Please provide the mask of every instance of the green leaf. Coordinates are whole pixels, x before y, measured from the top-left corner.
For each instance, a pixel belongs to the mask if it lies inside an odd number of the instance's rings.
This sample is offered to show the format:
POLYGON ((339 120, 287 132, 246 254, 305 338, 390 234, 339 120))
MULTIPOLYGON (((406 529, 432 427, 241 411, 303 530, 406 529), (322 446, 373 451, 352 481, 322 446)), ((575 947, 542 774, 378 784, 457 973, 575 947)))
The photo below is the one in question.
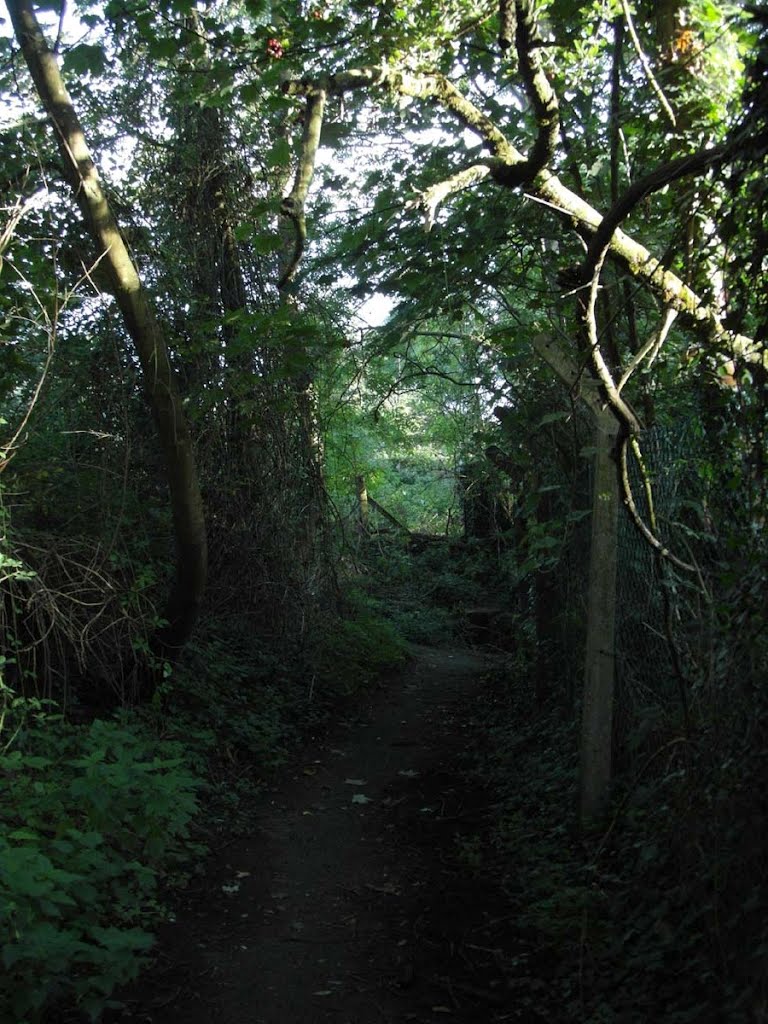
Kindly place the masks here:
POLYGON ((264 93, 263 85, 258 79, 242 86, 239 91, 241 103, 245 106, 254 104, 263 97, 264 93))
POLYGON ((250 244, 253 250, 256 254, 265 255, 278 251, 282 248, 283 243, 279 236, 274 233, 269 235, 258 235, 250 239, 250 244))
POLYGON ((572 413, 565 411, 557 411, 559 412, 546 413, 538 422, 537 427, 541 427, 556 422, 560 422, 571 418, 572 413))
POLYGON ((81 43, 74 47, 66 53, 62 61, 63 72, 75 75, 101 75, 106 69, 106 57, 102 46, 98 44, 81 43))
POLYGON ((265 159, 267 166, 271 167, 275 167, 287 165, 290 161, 291 155, 291 148, 289 142, 284 138, 278 138, 273 144, 266 154, 265 159))
POLYGON ((7 838, 18 840, 30 840, 37 841, 41 838, 38 833, 27 828, 21 828, 10 832, 7 838))
POLYGON ((173 57, 178 54, 180 47, 180 43, 178 39, 173 37, 157 37, 150 40, 148 44, 149 51, 152 57, 160 59, 173 57))

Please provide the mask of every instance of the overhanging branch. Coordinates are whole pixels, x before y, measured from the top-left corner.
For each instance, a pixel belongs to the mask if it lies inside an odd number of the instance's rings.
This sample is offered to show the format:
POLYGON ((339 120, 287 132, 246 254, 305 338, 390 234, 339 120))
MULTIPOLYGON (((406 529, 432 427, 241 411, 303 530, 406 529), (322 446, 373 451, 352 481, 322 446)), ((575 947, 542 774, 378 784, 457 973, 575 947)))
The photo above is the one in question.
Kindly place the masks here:
POLYGON ((321 76, 314 80, 291 80, 283 84, 283 90, 288 96, 309 95, 321 89, 330 95, 342 95, 347 92, 375 88, 384 88, 396 95, 425 100, 436 100, 456 117, 463 126, 478 136, 494 156, 510 167, 525 163, 526 157, 511 144, 490 118, 460 92, 453 83, 440 73, 416 74, 395 69, 385 64, 374 68, 354 69, 328 76, 321 76))
MULTIPOLYGON (((754 363, 759 362, 768 368, 768 356, 751 338, 728 331, 721 322, 716 312, 676 275, 667 269, 643 246, 617 227, 612 233, 606 248, 607 253, 623 265, 634 278, 645 283, 661 300, 663 304, 676 310, 695 327, 706 331, 710 340, 716 343, 719 349, 730 356, 754 363)), ((529 187, 533 197, 547 202, 579 229, 595 234, 600 227, 603 219, 600 213, 567 187, 553 174, 544 170, 529 187)))
POLYGON ((609 242, 614 232, 643 199, 682 178, 700 174, 722 163, 728 156, 728 147, 722 146, 708 150, 702 150, 664 164, 631 185, 602 219, 591 241, 585 262, 585 280, 590 278, 600 254, 609 242))
POLYGON ((432 229, 438 208, 449 196, 474 184, 491 174, 491 165, 487 162, 474 165, 428 188, 406 203, 406 208, 420 208, 424 217, 424 226, 427 233, 432 229))
MULTIPOLYGON (((532 158, 538 147, 550 146, 554 122, 541 126, 530 158, 509 141, 491 119, 440 73, 417 74, 397 70, 385 64, 381 67, 356 69, 312 80, 294 80, 286 82, 283 88, 288 95, 305 96, 320 89, 335 95, 358 89, 385 88, 397 95, 436 101, 455 116, 460 124, 477 135, 491 152, 491 156, 473 171, 460 172, 425 193, 422 204, 428 211, 434 197, 441 201, 464 185, 461 175, 475 173, 475 181, 488 176, 505 188, 525 187, 531 198, 553 207, 557 213, 583 233, 608 237, 604 245, 597 241, 592 256, 594 267, 603 249, 660 298, 664 306, 677 310, 692 326, 706 332, 710 341, 730 357, 768 366, 768 355, 749 338, 729 332, 722 324, 715 310, 638 242, 621 230, 618 225, 644 194, 658 190, 665 183, 715 165, 726 157, 721 150, 704 151, 664 166, 628 191, 610 215, 610 220, 602 227, 605 218, 579 195, 568 188, 545 166, 538 170, 532 158)), ((535 60, 530 66, 528 87, 534 112, 539 118, 548 110, 551 117, 554 113, 548 103, 543 72, 537 78, 535 60)))
POLYGON ((527 96, 534 112, 537 128, 537 137, 527 161, 526 174, 532 178, 553 160, 560 137, 558 100, 543 69, 537 48, 538 43, 531 4, 527 0, 515 2, 516 14, 516 44, 520 71, 527 96))

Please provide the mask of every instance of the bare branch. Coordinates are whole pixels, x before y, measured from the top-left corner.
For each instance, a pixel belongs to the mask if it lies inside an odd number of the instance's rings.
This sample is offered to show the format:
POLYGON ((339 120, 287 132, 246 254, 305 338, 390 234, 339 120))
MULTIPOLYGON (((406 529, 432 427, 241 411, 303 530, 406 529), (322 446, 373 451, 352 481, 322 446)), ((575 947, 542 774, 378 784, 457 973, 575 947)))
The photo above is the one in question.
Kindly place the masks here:
POLYGON ((54 54, 58 54, 60 51, 63 35, 64 25, 66 17, 67 5, 67 0, 61 0, 61 3, 58 22, 58 26, 56 39, 52 49, 54 54))
POLYGON ((406 208, 418 208, 422 210, 424 218, 424 228, 428 234, 432 229, 437 211, 440 205, 451 195, 470 186, 486 177, 492 172, 488 163, 481 163, 468 168, 428 188, 406 203, 406 208))
POLYGON ((585 313, 585 319, 592 363, 596 375, 603 387, 608 401, 620 422, 624 424, 628 433, 633 435, 641 431, 641 425, 635 413, 622 397, 603 355, 598 335, 596 309, 600 274, 604 260, 605 253, 594 272, 590 286, 589 297, 585 313))
POLYGON ((648 355, 648 367, 652 365, 665 341, 674 322, 678 315, 678 311, 670 307, 665 310, 661 325, 654 331, 646 342, 637 352, 622 376, 617 386, 617 391, 620 393, 634 371, 648 355))
POLYGON ((635 525, 649 544, 656 550, 660 557, 664 558, 683 571, 697 573, 697 568, 693 565, 683 561, 675 556, 658 538, 647 526, 640 515, 634 500, 628 473, 627 456, 627 450, 631 439, 625 436, 620 448, 620 478, 622 486, 624 503, 635 525))
POLYGON ((672 109, 654 75, 649 62, 643 50, 635 28, 628 0, 621 0, 622 8, 632 42, 650 85, 657 96, 662 107, 673 125, 676 126, 676 117, 672 109))
POLYGON ((643 199, 682 178, 702 173, 722 163, 729 156, 729 148, 722 146, 714 149, 702 150, 677 159, 662 165, 630 186, 618 199, 603 218, 591 241, 585 267, 585 279, 590 275, 595 266, 600 253, 609 242, 613 233, 643 199))
POLYGON ((25 200, 20 195, 8 210, 8 218, 0 233, 0 269, 2 269, 3 255, 8 248, 22 218, 32 210, 41 206, 48 197, 48 189, 41 189, 25 200))
POLYGON ((49 331, 46 357, 39 377, 20 424, 9 441, 0 447, 0 474, 5 470, 14 457, 19 446, 19 439, 24 431, 39 400, 54 355, 56 335, 55 324, 49 331))

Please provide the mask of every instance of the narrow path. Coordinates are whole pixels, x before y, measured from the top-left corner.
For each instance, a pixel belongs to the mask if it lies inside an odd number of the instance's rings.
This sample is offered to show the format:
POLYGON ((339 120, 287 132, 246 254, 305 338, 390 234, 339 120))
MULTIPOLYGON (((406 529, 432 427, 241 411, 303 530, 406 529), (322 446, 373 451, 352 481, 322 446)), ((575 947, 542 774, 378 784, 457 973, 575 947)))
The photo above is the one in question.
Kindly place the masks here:
POLYGON ((354 720, 340 721, 323 741, 306 749, 304 762, 275 790, 257 797, 259 830, 224 849, 209 869, 203 891, 193 897, 161 935, 157 965, 142 982, 139 997, 130 1001, 119 1020, 156 1024, 320 1024, 384 1024, 388 1022, 491 1021, 487 1006, 479 1012, 474 997, 457 993, 442 970, 457 942, 447 933, 457 928, 463 936, 477 913, 477 892, 467 890, 455 865, 456 827, 471 812, 479 794, 468 792, 456 763, 467 744, 471 709, 485 662, 469 650, 442 651, 419 648, 413 661, 394 682, 367 698, 354 720))

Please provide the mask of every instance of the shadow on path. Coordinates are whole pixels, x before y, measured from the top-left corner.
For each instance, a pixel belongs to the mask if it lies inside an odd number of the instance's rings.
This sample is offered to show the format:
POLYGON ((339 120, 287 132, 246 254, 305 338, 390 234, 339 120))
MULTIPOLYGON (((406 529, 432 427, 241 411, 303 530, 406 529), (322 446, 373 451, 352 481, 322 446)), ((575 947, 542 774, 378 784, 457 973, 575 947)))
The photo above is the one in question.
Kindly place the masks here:
POLYGON ((492 982, 472 984, 472 949, 482 950, 482 927, 498 909, 492 896, 456 868, 457 843, 471 853, 471 834, 465 832, 483 798, 462 776, 459 760, 470 740, 472 709, 487 662, 472 651, 416 648, 413 662, 385 688, 366 697, 352 720, 340 720, 319 744, 306 746, 303 761, 273 790, 256 796, 258 828, 211 857, 203 887, 178 910, 176 923, 161 930, 156 964, 129 996, 119 1020, 155 1024, 323 1024, 380 1024, 445 1020, 475 1022, 506 1019, 492 982), (451 965, 462 961, 458 975, 451 965))

